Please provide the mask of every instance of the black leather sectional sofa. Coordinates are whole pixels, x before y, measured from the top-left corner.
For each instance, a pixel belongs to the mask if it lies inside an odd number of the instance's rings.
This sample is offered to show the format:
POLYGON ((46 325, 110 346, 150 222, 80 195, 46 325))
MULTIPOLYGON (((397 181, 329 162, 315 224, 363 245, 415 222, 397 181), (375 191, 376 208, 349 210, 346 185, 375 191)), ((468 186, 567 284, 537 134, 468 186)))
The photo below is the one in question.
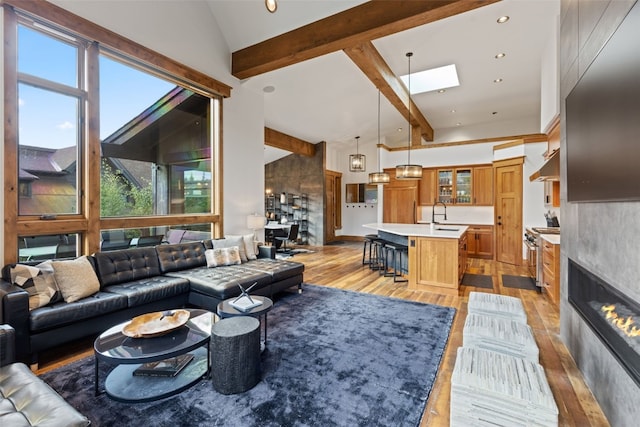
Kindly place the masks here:
POLYGON ((240 294, 239 284, 246 288, 256 283, 251 292, 256 295, 271 296, 295 285, 302 291, 304 264, 286 260, 275 260, 274 247, 260 246, 258 259, 237 264, 208 268, 204 251, 212 248, 211 240, 199 241, 96 253, 90 257, 100 283, 99 292, 75 302, 58 302, 29 311, 28 293, 8 280, 7 266, 3 270, 3 278, 0 282, 0 323, 11 325, 15 330, 16 358, 27 363, 36 363, 38 352, 80 338, 97 334, 116 324, 144 313, 188 306, 195 306, 215 312, 218 302, 240 294))

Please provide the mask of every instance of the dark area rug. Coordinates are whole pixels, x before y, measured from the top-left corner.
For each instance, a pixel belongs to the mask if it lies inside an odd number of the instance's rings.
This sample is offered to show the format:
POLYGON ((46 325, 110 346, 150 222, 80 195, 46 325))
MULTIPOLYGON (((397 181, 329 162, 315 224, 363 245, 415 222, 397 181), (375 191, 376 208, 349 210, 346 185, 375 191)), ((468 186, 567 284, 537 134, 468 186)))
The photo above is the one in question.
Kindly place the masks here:
POLYGON ((502 282, 504 287, 514 288, 528 290, 538 290, 538 289, 533 278, 525 276, 502 275, 502 282))
MULTIPOLYGON (((456 309, 305 284, 303 294, 286 293, 276 301, 273 310, 268 314, 269 338, 268 347, 262 355, 262 379, 252 390, 236 395, 223 395, 216 392, 209 380, 202 380, 193 387, 175 396, 151 403, 124 404, 111 400, 105 393, 95 398, 93 379, 94 359, 90 357, 42 375, 43 379, 61 394, 68 402, 91 420, 93 426, 261 426, 418 426, 432 388, 449 335, 456 309)), ((101 362, 101 382, 109 369, 101 362)))
POLYGON ((480 288, 493 289, 493 283, 492 276, 475 274, 465 273, 462 280, 462 285, 468 286, 472 286, 480 288))

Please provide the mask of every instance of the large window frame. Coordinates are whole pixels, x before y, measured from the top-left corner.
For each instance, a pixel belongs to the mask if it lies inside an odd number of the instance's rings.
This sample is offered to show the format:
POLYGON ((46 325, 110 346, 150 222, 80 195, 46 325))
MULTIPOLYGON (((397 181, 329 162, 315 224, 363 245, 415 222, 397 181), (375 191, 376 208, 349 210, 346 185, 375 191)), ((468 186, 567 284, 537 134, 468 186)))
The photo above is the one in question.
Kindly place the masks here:
POLYGON ((5 264, 18 261, 18 236, 28 236, 67 233, 77 233, 81 236, 80 253, 90 254, 99 250, 101 237, 100 230, 108 229, 174 226, 206 223, 211 225, 211 236, 218 237, 222 231, 222 130, 221 123, 223 98, 230 96, 230 87, 210 77, 47 2, 26 2, 15 0, 5 0, 3 4, 4 10, 4 67, 5 113, 4 156, 5 160, 4 177, 4 205, 5 213, 4 246, 5 264), (116 52, 134 63, 138 62, 161 76, 210 98, 213 129, 211 133, 211 173, 213 184, 211 191, 212 208, 210 213, 135 217, 101 218, 99 201, 101 156, 100 151, 98 92, 98 58, 102 48, 116 52), (84 138, 79 142, 78 183, 80 189, 79 214, 65 215, 54 218, 36 217, 22 217, 18 215, 18 201, 19 193, 17 164, 18 149, 17 38, 17 28, 19 20, 22 16, 58 30, 69 33, 87 42, 86 57, 86 119, 83 125, 84 138))

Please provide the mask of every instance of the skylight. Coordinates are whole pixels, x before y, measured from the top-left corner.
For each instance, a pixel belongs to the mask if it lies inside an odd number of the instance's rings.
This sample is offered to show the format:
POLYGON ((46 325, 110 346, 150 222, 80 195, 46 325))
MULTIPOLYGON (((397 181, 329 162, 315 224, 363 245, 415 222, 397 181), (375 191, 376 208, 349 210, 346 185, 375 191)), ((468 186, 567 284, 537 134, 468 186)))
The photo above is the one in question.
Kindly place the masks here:
MULTIPOLYGON (((411 95, 421 93, 459 86, 459 81, 455 64, 449 65, 413 73, 411 75, 411 95)), ((408 86, 408 75, 400 76, 401 80, 408 86)))

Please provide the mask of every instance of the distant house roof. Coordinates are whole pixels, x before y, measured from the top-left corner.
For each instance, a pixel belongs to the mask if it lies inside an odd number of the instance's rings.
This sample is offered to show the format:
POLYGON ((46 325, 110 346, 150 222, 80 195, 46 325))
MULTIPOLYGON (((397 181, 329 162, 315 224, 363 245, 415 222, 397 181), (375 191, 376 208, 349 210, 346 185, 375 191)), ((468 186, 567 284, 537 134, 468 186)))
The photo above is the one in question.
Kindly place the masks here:
POLYGON ((19 164, 20 174, 24 173, 25 177, 30 175, 36 177, 42 174, 52 174, 57 175, 66 174, 54 159, 54 155, 57 150, 43 147, 36 147, 20 145, 19 152, 19 164))
POLYGON ((64 170, 74 169, 77 158, 77 147, 73 146, 56 150, 53 156, 54 161, 64 170))

